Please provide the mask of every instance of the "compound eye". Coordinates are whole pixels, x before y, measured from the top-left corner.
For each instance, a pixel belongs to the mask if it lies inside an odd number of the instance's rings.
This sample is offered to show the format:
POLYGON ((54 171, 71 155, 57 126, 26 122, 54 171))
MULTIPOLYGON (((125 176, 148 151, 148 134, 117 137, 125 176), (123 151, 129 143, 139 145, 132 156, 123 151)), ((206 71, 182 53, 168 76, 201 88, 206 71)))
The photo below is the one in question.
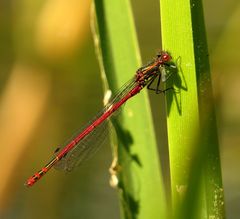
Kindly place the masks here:
POLYGON ((170 60, 170 56, 167 54, 163 54, 162 58, 164 62, 165 61, 169 61, 170 60))

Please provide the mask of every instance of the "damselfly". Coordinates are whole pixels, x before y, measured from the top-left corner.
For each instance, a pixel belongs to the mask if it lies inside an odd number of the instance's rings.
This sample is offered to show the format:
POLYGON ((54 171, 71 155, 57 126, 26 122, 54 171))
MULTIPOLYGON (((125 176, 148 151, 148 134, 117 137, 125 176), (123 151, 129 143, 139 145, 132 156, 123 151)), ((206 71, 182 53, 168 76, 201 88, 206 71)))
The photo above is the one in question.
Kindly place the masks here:
POLYGON ((175 66, 171 64, 171 57, 167 51, 161 51, 152 62, 142 67, 137 70, 135 76, 120 89, 103 109, 74 137, 60 149, 55 152, 54 158, 41 169, 26 181, 25 185, 31 186, 50 170, 53 166, 57 169, 62 169, 67 171, 71 170, 85 160, 95 152, 100 144, 99 141, 102 141, 106 135, 107 125, 107 121, 113 114, 116 111, 129 99, 140 92, 146 85, 148 89, 155 91, 157 93, 161 93, 171 88, 169 88, 164 90, 160 89, 161 80, 163 83, 168 79, 171 74, 167 71, 167 67, 175 66), (155 88, 153 88, 153 82, 157 79, 155 88))

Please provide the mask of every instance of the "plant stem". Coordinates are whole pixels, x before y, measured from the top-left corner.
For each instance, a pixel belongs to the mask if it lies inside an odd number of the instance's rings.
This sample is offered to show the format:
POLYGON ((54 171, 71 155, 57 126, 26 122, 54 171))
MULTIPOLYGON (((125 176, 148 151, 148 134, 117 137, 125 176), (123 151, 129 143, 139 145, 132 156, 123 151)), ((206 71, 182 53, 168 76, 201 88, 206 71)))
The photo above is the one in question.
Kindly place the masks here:
MULTIPOLYGON (((118 137, 118 160, 120 165, 119 180, 118 188, 121 196, 122 214, 123 218, 139 219, 154 218, 165 218, 165 197, 158 157, 157 147, 156 142, 148 99, 146 91, 143 91, 128 102, 119 120, 114 120, 114 124, 118 137)), ((113 92, 134 76, 135 72, 140 65, 140 58, 135 29, 130 4, 128 0, 117 1, 101 0, 103 1, 95 0, 95 7, 98 31, 94 33, 95 40, 101 45, 98 48, 98 57, 104 74, 103 78, 106 78, 110 88, 113 92)), ((106 84, 106 80, 102 83, 106 84)))
POLYGON ((178 67, 178 75, 173 78, 173 84, 178 93, 167 94, 168 127, 168 131, 170 162, 173 214, 173 218, 224 218, 223 198, 223 194, 217 132, 212 92, 207 43, 206 38, 202 5, 201 0, 194 0, 190 1, 182 0, 177 1, 169 0, 161 0, 162 43, 164 49, 170 52, 175 59, 178 67))

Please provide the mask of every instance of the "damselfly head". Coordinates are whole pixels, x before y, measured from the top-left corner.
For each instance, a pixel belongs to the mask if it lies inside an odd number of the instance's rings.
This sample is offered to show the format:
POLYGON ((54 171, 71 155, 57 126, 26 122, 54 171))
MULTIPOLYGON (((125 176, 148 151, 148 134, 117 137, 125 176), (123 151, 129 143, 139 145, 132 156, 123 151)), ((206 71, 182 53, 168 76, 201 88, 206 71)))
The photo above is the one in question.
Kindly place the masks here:
POLYGON ((157 53, 157 56, 160 62, 161 61, 163 63, 171 61, 172 58, 169 53, 165 51, 161 51, 158 55, 157 53))

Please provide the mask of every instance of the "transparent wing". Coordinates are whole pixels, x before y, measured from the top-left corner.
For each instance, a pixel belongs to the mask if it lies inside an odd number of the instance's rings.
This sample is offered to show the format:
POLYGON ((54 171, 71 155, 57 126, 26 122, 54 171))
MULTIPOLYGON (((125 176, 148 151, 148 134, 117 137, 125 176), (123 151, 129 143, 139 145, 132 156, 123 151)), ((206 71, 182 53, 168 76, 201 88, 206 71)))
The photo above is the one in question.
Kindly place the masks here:
POLYGON ((176 69, 176 66, 174 65, 166 66, 165 64, 164 66, 160 66, 160 71, 162 75, 162 81, 165 82, 171 77, 173 73, 172 69, 176 69))
MULTIPOLYGON (((63 158, 56 163, 54 167, 59 170, 71 171, 74 168, 79 165, 84 161, 88 159, 94 155, 102 145, 105 141, 107 135, 112 127, 108 119, 106 119, 92 131, 87 135, 79 142, 75 145, 73 149, 66 154, 63 158)), ((66 145, 70 142, 90 125, 105 113, 112 106, 118 102, 134 88, 137 84, 135 77, 128 82, 120 89, 103 109, 103 110, 98 113, 96 117, 92 120, 65 144, 66 145)), ((118 113, 119 109, 113 113, 116 114, 118 113)))
POLYGON ((95 154, 105 141, 107 135, 108 135, 110 127, 109 126, 110 124, 108 120, 105 120, 104 122, 97 127, 90 133, 84 138, 64 157, 57 163, 56 163, 54 167, 59 170, 71 171, 73 168, 79 165, 84 161, 90 158, 95 154))

